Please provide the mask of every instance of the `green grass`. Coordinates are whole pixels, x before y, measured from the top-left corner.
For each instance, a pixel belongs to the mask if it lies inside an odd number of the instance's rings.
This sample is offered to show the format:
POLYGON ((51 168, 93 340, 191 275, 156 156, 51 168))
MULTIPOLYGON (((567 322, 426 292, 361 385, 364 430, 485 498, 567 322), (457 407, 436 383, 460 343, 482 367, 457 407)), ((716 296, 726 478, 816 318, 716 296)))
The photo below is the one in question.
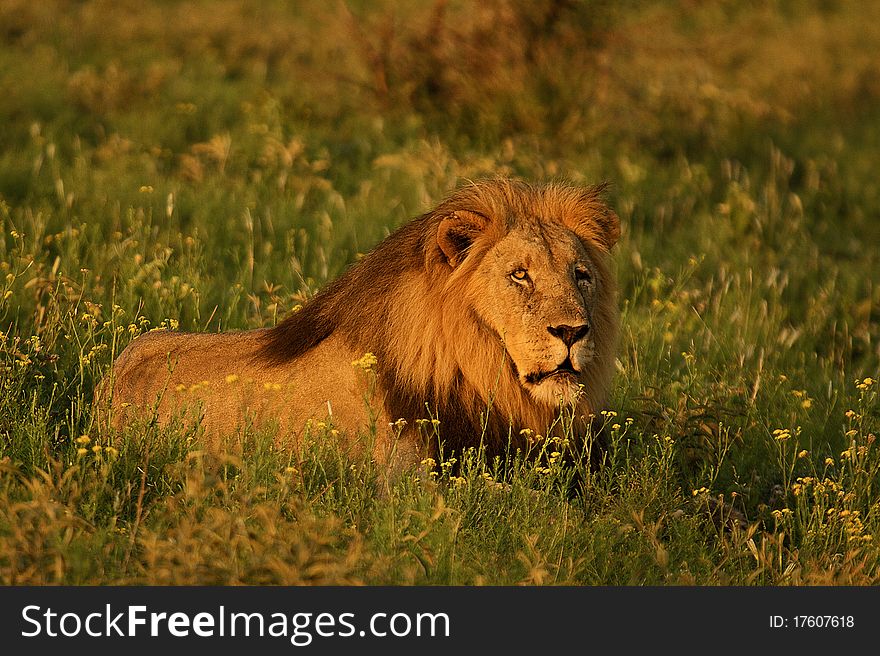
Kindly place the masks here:
POLYGON ((878 6, 871 2, 677 3, 446 3, 300 3, 84 2, 56 1, 0 6, 0 177, 0 581, 9 584, 365 583, 370 584, 875 584, 880 582, 878 468, 880 348, 880 191, 876 176, 880 115, 878 6), (233 436, 220 452, 204 452, 197 433, 135 424, 114 439, 97 431, 91 407, 94 385, 133 336, 162 325, 192 331, 271 326, 408 218, 425 211, 463 180, 500 172, 536 180, 611 181, 610 199, 625 227, 616 255, 623 329, 608 427, 613 442, 605 468, 586 477, 580 497, 559 493, 572 472, 560 463, 511 461, 504 468, 470 453, 432 478, 414 472, 386 491, 372 463, 340 453, 320 431, 298 449, 277 449, 266 431, 233 436), (707 507, 718 496, 750 521, 743 531, 718 530, 707 507))

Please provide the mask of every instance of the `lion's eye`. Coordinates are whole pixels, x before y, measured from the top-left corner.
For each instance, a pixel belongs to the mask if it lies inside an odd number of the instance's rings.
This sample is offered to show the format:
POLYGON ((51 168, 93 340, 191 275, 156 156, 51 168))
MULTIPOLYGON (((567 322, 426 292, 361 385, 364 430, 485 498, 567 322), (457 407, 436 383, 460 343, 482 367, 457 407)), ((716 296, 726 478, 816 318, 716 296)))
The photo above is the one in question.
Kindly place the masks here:
POLYGON ((592 281, 592 277, 588 269, 580 267, 575 269, 575 277, 578 282, 590 283, 592 281))
POLYGON ((512 272, 509 277, 516 282, 521 283, 525 282, 529 280, 529 276, 526 270, 522 269, 517 269, 512 272))

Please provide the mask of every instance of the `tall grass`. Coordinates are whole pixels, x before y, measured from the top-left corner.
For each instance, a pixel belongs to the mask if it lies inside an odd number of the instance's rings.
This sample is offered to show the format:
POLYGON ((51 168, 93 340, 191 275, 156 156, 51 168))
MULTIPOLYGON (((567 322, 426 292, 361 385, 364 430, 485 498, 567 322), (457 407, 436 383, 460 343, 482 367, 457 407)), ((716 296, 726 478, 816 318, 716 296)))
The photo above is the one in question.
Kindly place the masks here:
POLYGON ((157 3, 56 1, 0 5, 0 103, 0 578, 4 583, 712 584, 877 583, 877 567, 880 293, 877 152, 879 22, 875 3, 783 2, 764 4, 501 2, 290 4, 281 2, 157 3), (605 420, 610 446, 601 470, 574 472, 552 449, 542 458, 494 462, 469 452, 408 475, 387 490, 373 463, 335 448, 329 427, 314 426, 309 440, 292 450, 276 447, 270 431, 243 430, 218 449, 206 449, 197 431, 136 423, 115 437, 101 430, 91 409, 95 385, 127 342, 147 330, 222 330, 271 326, 408 218, 426 210, 461 180, 497 173, 591 183, 607 179, 625 232, 615 254, 623 322, 615 389, 605 420), (718 515, 735 511, 746 524, 728 529, 718 515), (565 492, 577 472, 579 495, 565 492))

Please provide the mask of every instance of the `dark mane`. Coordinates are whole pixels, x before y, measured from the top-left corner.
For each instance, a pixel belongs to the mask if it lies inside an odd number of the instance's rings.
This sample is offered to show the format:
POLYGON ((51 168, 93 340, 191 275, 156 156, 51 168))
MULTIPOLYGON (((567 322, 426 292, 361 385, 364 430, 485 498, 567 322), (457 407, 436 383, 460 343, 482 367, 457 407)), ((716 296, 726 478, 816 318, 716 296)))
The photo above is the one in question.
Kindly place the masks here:
MULTIPOLYGON (((437 418, 441 421, 440 431, 443 441, 443 455, 458 452, 479 442, 481 435, 488 450, 498 454, 507 444, 511 429, 508 421, 499 412, 489 409, 476 391, 469 388, 460 371, 452 388, 442 393, 431 387, 424 391, 414 389, 403 371, 398 371, 388 350, 388 338, 384 330, 391 312, 395 310, 393 289, 404 272, 426 267, 426 250, 429 240, 435 240, 439 218, 435 212, 418 218, 395 231, 373 250, 304 304, 302 308, 268 331, 257 357, 272 365, 282 365, 308 352, 333 334, 338 334, 355 350, 375 353, 378 360, 377 373, 381 387, 385 392, 384 404, 387 416, 393 420, 403 418, 413 427, 418 419, 437 418)), ((430 439, 429 451, 435 459, 440 456, 440 444, 430 439)))
POLYGON ((385 408, 392 421, 403 417, 410 425, 420 419, 436 418, 440 420, 439 435, 443 444, 433 437, 434 433, 430 427, 423 430, 430 456, 440 463, 440 457, 447 457, 452 454, 461 453, 468 448, 482 444, 486 454, 490 457, 503 454, 510 440, 519 441, 519 427, 514 426, 496 410, 481 404, 482 399, 468 390, 460 372, 452 389, 441 397, 433 388, 423 395, 416 392, 400 381, 393 370, 380 372, 380 381, 386 391, 385 408))
POLYGON ((276 365, 292 360, 311 350, 332 334, 336 327, 336 321, 328 309, 332 303, 334 294, 331 285, 320 292, 306 303, 301 309, 288 317, 275 327, 269 330, 257 357, 271 364, 276 365))

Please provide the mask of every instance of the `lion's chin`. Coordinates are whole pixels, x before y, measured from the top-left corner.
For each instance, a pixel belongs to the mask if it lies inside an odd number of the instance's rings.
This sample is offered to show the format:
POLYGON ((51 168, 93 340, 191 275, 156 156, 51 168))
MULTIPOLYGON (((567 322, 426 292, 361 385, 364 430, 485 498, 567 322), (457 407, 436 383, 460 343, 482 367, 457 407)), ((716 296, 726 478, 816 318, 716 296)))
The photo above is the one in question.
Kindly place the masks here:
POLYGON ((554 406, 569 405, 575 402, 583 392, 583 388, 575 374, 566 372, 552 375, 544 379, 539 384, 526 384, 526 387, 533 398, 544 404, 554 406))

